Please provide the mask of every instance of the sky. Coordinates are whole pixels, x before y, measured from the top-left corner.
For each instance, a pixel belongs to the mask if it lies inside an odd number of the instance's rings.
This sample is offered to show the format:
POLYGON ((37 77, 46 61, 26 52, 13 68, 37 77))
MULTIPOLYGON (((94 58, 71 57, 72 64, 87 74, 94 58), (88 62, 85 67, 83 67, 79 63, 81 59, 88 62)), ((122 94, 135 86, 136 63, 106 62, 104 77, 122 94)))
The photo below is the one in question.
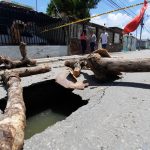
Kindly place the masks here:
MULTIPOLYGON (((130 22, 135 16, 139 14, 140 8, 141 10, 142 5, 129 9, 125 10, 128 12, 120 11, 106 15, 98 17, 92 19, 91 22, 102 25, 106 24, 107 27, 111 27, 115 26, 117 27, 124 28, 126 24, 130 22)), ((107 1, 109 0, 100 0, 102 1, 98 4, 96 9, 92 9, 91 11, 91 15, 101 14, 101 13, 116 9, 118 9, 117 8, 111 5, 110 7, 110 3, 107 1)), ((145 13, 144 20, 144 25, 142 35, 142 39, 150 39, 150 7, 149 5, 145 13)), ((123 7, 128 6, 139 3, 144 2, 144 0, 114 0, 119 6, 123 7)), ((140 34, 141 26, 139 26, 137 30, 134 32, 131 33, 138 38, 140 38, 140 34)), ((150 3, 149 4, 150 6, 150 3)))
MULTIPOLYGON (((142 5, 126 10, 128 12, 120 11, 105 15, 91 19, 91 22, 102 25, 106 24, 107 27, 117 27, 124 28, 124 26, 138 14, 142 6, 142 5)), ((47 6, 50 1, 51 0, 14 0, 12 1, 16 2, 30 6, 35 10, 36 10, 36 1, 37 3, 37 11, 40 12, 44 12, 45 14, 47 6)), ((108 2, 110 0, 101 0, 97 6, 97 7, 93 9, 92 8, 90 12, 91 16, 116 9, 118 8, 114 6, 108 2)), ((144 19, 144 26, 142 34, 142 39, 150 39, 150 6, 147 8, 144 19)), ((119 6, 123 7, 139 3, 143 2, 145 0, 114 0, 119 6)), ((137 30, 135 32, 131 33, 138 38, 139 38, 140 34, 140 25, 137 30)), ((12 0, 8 0, 6 1, 10 1, 12 0)), ((150 5, 150 3, 148 4, 150 5)))

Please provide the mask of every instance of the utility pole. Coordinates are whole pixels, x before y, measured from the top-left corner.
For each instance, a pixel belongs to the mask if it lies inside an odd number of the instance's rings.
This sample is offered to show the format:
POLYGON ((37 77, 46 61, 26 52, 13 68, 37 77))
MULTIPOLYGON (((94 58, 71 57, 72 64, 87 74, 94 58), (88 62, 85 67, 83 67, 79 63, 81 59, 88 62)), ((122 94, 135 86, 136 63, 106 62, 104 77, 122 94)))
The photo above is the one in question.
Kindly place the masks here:
POLYGON ((136 30, 136 40, 137 38, 137 28, 136 30))
POLYGON ((36 12, 37 10, 37 0, 36 1, 36 12))
POLYGON ((141 43, 142 31, 144 24, 143 20, 144 22, 144 16, 141 20, 141 26, 140 35, 139 48, 140 51, 141 47, 141 43))

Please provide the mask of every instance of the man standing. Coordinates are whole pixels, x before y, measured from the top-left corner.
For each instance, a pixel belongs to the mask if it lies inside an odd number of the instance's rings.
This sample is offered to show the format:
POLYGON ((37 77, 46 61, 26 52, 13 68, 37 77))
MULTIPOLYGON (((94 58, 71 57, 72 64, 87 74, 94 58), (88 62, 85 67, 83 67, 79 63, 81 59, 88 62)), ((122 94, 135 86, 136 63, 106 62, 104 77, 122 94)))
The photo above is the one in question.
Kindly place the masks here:
POLYGON ((102 48, 106 49, 107 44, 108 40, 108 34, 105 29, 104 31, 103 29, 103 32, 100 37, 102 45, 102 48))
POLYGON ((90 44, 91 51, 92 53, 95 49, 96 41, 96 34, 95 36, 94 31, 91 31, 90 44))

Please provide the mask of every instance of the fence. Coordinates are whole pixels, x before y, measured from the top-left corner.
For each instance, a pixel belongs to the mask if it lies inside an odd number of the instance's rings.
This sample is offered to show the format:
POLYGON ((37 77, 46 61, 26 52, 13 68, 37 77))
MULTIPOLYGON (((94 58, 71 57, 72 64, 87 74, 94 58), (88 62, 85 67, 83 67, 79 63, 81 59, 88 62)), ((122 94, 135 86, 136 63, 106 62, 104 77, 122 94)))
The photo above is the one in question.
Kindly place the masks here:
POLYGON ((22 41, 26 42, 29 45, 66 45, 67 40, 66 42, 65 30, 66 29, 62 28, 56 30, 45 32, 42 33, 41 31, 45 30, 48 28, 52 28, 56 26, 58 26, 64 23, 61 19, 55 18, 50 17, 42 13, 39 13, 28 9, 15 6, 10 3, 4 3, 0 2, 0 45, 17 45, 22 41))
MULTIPOLYGON (((79 40, 80 34, 83 29, 94 29, 96 32, 97 40, 99 43, 99 38, 102 31, 102 30, 106 27, 87 22, 69 25, 69 26, 53 30, 49 30, 53 28, 69 22, 70 22, 70 18, 69 20, 64 20, 60 18, 53 18, 49 16, 42 13, 39 13, 29 8, 17 6, 16 5, 12 3, 0 2, 0 45, 17 45, 22 41, 23 41, 29 45, 69 45, 72 39, 80 42, 79 40), (47 32, 41 32, 45 30, 48 30, 47 32)), ((123 48, 120 42, 116 43, 114 43, 114 37, 118 32, 119 34, 117 37, 121 38, 122 37, 120 29, 119 30, 107 28, 107 30, 109 33, 109 43, 112 43, 113 47, 108 46, 108 49, 110 49, 110 51, 119 51, 123 48)))

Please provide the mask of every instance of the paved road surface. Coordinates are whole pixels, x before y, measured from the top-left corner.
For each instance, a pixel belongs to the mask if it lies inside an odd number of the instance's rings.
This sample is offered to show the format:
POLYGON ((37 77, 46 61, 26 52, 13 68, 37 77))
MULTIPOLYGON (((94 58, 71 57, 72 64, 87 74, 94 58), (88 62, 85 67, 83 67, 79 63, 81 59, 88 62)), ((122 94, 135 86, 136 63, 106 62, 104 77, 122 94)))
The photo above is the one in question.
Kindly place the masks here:
MULTIPOLYGON (((110 83, 104 84, 97 83, 93 78, 93 72, 85 70, 79 79, 89 79, 90 86, 83 91, 75 90, 74 91, 75 94, 79 94, 83 100, 89 100, 88 104, 80 108, 64 120, 48 128, 44 132, 35 135, 28 140, 26 140, 24 146, 24 150, 150 150, 150 73, 124 73, 121 79, 115 81, 110 83)), ((125 57, 134 58, 143 57, 150 58, 150 51, 140 51, 125 53, 114 53, 113 55, 116 57, 125 57)), ((55 66, 50 74, 46 74, 42 76, 34 78, 29 77, 22 80, 23 85, 27 84, 28 80, 35 82, 35 80, 39 80, 49 78, 53 75, 58 73, 61 69, 55 66)), ((61 66, 60 62, 56 65, 61 66)))

